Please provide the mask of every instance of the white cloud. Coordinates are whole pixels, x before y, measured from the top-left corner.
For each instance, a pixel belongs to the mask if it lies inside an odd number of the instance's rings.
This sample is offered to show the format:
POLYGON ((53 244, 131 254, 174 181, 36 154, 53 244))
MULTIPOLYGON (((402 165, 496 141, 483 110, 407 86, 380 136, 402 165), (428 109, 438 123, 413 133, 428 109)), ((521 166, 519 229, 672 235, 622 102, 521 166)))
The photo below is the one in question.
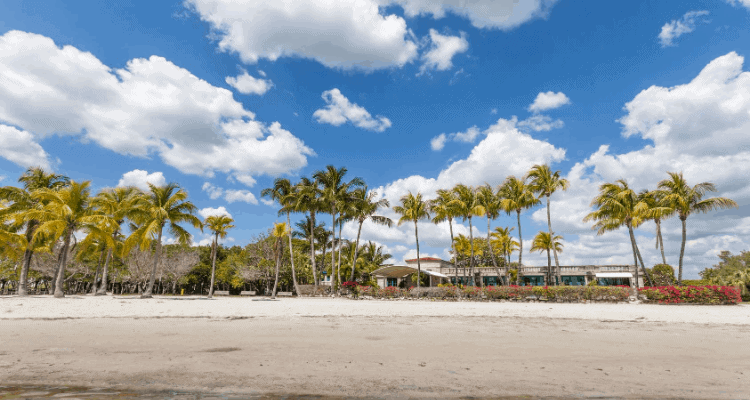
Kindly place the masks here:
POLYGON ((552 118, 548 116, 539 114, 535 114, 525 120, 519 122, 518 126, 525 129, 528 129, 539 132, 540 131, 549 131, 553 129, 558 129, 564 127, 564 122, 558 119, 553 121, 552 118))
POLYGON ((407 16, 412 17, 419 15, 431 15, 436 19, 442 18, 449 12, 469 19, 474 27, 481 28, 493 28, 507 30, 514 28, 530 20, 537 18, 546 18, 557 0, 475 0, 471 1, 457 0, 380 0, 380 4, 398 4, 402 6, 407 16))
POLYGON ((275 202, 274 201, 263 198, 261 198, 260 201, 264 204, 268 206, 274 207, 275 206, 275 202))
POLYGON ((691 11, 684 14, 682 18, 678 20, 673 20, 667 23, 662 27, 658 37, 662 47, 674 46, 673 40, 683 35, 694 31, 697 23, 701 22, 702 23, 709 22, 704 19, 700 18, 709 14, 705 9, 701 11, 691 11))
POLYGON ((469 46, 468 42, 465 38, 465 33, 461 32, 461 36, 454 36, 442 35, 432 28, 429 32, 431 43, 430 50, 422 55, 423 64, 420 68, 420 75, 428 70, 433 69, 440 71, 448 70, 453 67, 452 60, 456 54, 466 52, 469 46))
POLYGON ((252 64, 263 58, 273 61, 281 57, 301 57, 313 59, 326 66, 334 68, 368 70, 400 66, 412 61, 417 55, 417 47, 404 19, 396 15, 382 15, 376 0, 332 0, 324 2, 311 0, 245 1, 219 0, 186 0, 187 4, 205 21, 209 23, 219 40, 219 48, 224 51, 237 53, 244 62, 252 64))
POLYGON ((327 104, 325 108, 319 109, 314 112, 313 116, 318 123, 327 123, 336 126, 349 122, 360 128, 377 132, 382 132, 391 126, 391 122, 388 118, 380 116, 373 118, 369 112, 359 105, 352 103, 336 88, 323 92, 322 97, 327 104))
POLYGON ((145 192, 149 192, 148 182, 156 186, 164 186, 167 182, 162 172, 154 172, 150 174, 144 170, 135 169, 135 170, 130 171, 123 174, 117 185, 118 187, 133 186, 138 188, 145 192))
POLYGON ((267 125, 254 120, 255 115, 233 99, 231 91, 213 86, 161 57, 130 60, 124 69, 111 69, 91 54, 69 46, 58 48, 52 40, 44 36, 11 30, 0 37, 0 120, 30 132, 37 137, 52 134, 81 135, 82 140, 90 140, 117 153, 145 157, 157 153, 165 163, 185 173, 211 177, 216 172, 247 175, 276 175, 304 167, 313 151, 277 122, 267 125))
POLYGON ((435 151, 439 151, 443 149, 445 145, 447 138, 445 133, 441 133, 441 134, 433 138, 430 143, 431 145, 431 149, 435 151))
POLYGON ((223 189, 219 187, 215 186, 209 182, 205 182, 202 186, 202 190, 208 193, 210 199, 214 200, 220 198, 224 193, 223 189))
POLYGON ((47 170, 52 170, 48 159, 48 155, 40 145, 35 140, 32 134, 26 131, 20 130, 10 126, 0 124, 0 141, 2 144, 0 147, 0 156, 22 167, 26 167, 39 166, 47 170))
POLYGON ((448 134, 442 133, 431 140, 431 146, 432 150, 437 151, 442 150, 448 141, 455 141, 467 143, 473 143, 476 139, 478 137, 483 134, 477 126, 472 126, 464 132, 459 132, 448 134))
MULTIPOLYGON (((247 71, 243 71, 243 73, 236 77, 228 77, 225 79, 227 83, 239 92, 243 94, 253 94, 262 95, 264 94, 273 87, 273 81, 256 78, 248 74, 247 71)), ((265 76, 264 72, 261 76, 265 76)))
POLYGON ((231 218, 232 218, 232 215, 228 212, 224 206, 221 206, 217 208, 211 208, 211 207, 200 209, 198 212, 200 216, 204 219, 210 216, 218 216, 225 215, 231 218))
POLYGON ((564 105, 570 104, 570 99, 562 92, 556 92, 549 91, 547 92, 540 92, 537 96, 532 104, 528 108, 529 111, 534 112, 539 112, 558 108, 564 105))
POLYGON ((743 6, 749 9, 750 9, 750 0, 726 0, 727 2, 728 3, 734 6, 739 6, 737 5, 743 6))
POLYGON ((246 190, 235 190, 227 189, 224 199, 229 203, 238 202, 245 202, 251 204, 257 205, 258 202, 255 196, 250 192, 246 190))

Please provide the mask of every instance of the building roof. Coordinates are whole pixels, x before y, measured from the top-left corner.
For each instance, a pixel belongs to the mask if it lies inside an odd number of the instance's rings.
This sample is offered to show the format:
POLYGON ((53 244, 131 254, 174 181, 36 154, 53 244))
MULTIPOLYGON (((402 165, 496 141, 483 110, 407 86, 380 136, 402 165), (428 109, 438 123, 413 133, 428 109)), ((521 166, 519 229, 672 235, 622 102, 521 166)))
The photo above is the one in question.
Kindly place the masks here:
MULTIPOLYGON (((448 262, 441 259, 432 257, 420 257, 419 260, 424 261, 435 261, 448 262)), ((404 260, 407 262, 416 262, 417 260, 415 257, 414 259, 410 259, 404 260)))
MULTIPOLYGON (((408 266, 398 266, 392 265, 390 266, 384 266, 370 273, 370 275, 392 278, 402 278, 410 274, 417 272, 417 268, 408 266)), ((443 274, 434 271, 422 270, 421 272, 425 274, 430 276, 434 276, 444 278, 450 278, 443 274)))
POLYGON ((599 278, 631 278, 634 276, 630 273, 626 272, 619 272, 615 273, 596 273, 596 277, 599 278))

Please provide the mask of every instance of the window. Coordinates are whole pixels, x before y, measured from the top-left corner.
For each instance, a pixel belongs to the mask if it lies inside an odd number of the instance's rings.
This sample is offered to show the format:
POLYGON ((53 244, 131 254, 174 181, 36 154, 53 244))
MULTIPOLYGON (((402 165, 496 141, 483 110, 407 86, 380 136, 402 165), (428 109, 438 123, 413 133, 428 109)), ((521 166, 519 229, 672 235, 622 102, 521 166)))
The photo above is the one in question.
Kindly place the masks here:
POLYGON ((389 287, 393 287, 397 286, 397 278, 387 278, 387 282, 386 286, 389 287))

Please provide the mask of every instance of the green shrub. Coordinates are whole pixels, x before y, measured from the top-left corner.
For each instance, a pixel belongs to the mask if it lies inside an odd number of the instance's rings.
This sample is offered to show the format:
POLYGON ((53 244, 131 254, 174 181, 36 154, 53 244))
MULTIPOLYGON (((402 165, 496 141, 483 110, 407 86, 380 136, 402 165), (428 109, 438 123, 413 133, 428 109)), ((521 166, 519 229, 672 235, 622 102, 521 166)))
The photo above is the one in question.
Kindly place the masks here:
POLYGON ((676 281, 675 273, 673 267, 667 264, 656 264, 653 268, 649 269, 645 269, 646 274, 647 274, 654 286, 669 286, 673 285, 676 281))
POLYGON ((735 287, 725 286, 663 286, 659 287, 645 287, 640 289, 639 293, 645 295, 648 303, 672 304, 681 303, 704 304, 737 304, 742 301, 739 293, 735 287))
POLYGON ((702 280, 682 280, 682 285, 685 286, 703 286, 710 285, 709 281, 704 280, 700 279, 702 280))

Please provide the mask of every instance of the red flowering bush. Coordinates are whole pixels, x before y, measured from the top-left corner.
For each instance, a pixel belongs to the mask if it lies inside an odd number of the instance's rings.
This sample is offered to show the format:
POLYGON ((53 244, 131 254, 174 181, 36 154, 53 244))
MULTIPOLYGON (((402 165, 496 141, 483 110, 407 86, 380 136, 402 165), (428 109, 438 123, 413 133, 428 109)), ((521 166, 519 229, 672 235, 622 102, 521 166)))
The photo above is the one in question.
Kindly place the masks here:
POLYGON ((399 298, 404 297, 404 292, 401 288, 390 286, 392 287, 381 288, 377 290, 377 291, 373 293, 373 297, 382 298, 399 298))
POLYGON ((645 287, 640 289, 639 293, 646 296, 646 302, 652 303, 669 304, 687 303, 696 304, 737 304, 741 302, 740 294, 735 287, 723 286, 660 286, 658 287, 645 287))
POLYGON ((351 289, 359 285, 357 284, 359 283, 352 281, 342 282, 341 286, 348 289, 351 289))

